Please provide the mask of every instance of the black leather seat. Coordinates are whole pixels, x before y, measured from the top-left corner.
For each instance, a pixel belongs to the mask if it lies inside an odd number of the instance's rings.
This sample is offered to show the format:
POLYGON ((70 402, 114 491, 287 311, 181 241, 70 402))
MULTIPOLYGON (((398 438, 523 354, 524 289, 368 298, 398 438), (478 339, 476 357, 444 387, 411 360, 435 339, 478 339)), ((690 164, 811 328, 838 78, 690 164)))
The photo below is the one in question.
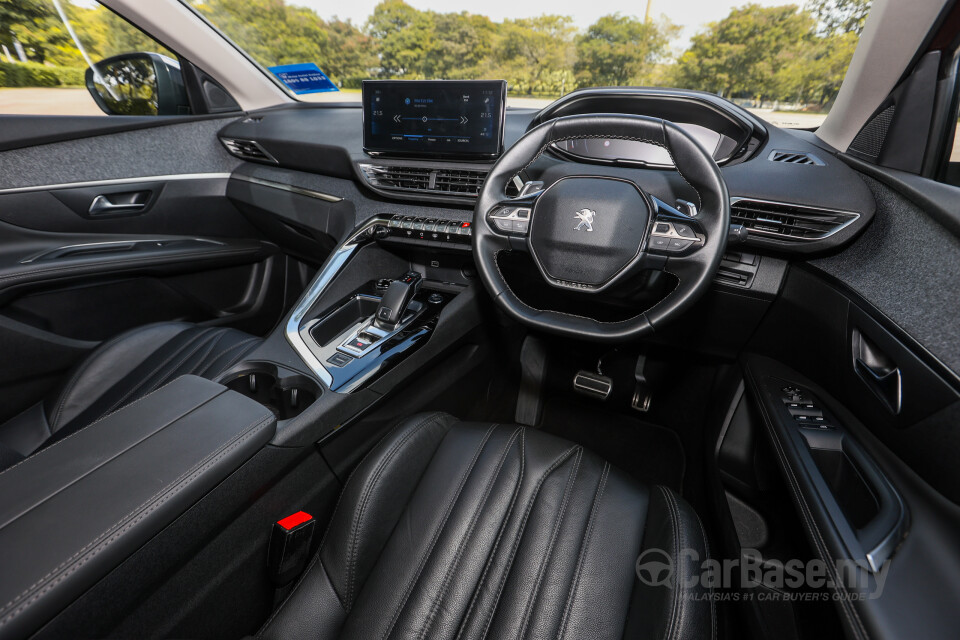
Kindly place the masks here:
POLYGON ((0 426, 0 471, 43 447, 72 433, 183 375, 192 374, 213 379, 239 361, 260 343, 261 339, 233 329, 201 327, 190 323, 168 322, 143 326, 124 333, 102 344, 75 367, 59 390, 0 426))
POLYGON ((299 583, 258 634, 262 639, 353 638, 384 640, 391 638, 580 638, 594 640, 621 638, 709 639, 715 636, 715 620, 710 592, 692 579, 708 551, 697 514, 668 488, 642 486, 580 446, 535 430, 515 426, 461 423, 443 413, 410 418, 394 430, 365 457, 346 484, 320 548, 299 583), (666 571, 648 572, 646 584, 637 579, 638 557, 647 552, 643 559, 657 561, 666 571))

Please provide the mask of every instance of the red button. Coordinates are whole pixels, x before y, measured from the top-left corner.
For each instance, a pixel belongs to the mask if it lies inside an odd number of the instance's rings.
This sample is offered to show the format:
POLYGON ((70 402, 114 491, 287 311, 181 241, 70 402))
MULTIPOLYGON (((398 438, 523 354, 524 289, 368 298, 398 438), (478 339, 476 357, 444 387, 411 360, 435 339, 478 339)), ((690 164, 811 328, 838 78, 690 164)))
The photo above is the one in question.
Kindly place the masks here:
POLYGON ((290 530, 312 519, 311 515, 303 511, 300 511, 282 519, 276 523, 286 530, 290 530))

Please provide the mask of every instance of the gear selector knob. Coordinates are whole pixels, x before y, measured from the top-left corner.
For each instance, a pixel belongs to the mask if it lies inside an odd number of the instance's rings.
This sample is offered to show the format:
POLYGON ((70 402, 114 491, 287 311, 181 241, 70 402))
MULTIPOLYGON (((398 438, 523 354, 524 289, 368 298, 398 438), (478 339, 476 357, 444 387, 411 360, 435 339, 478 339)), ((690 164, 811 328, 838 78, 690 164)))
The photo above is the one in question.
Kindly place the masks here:
POLYGON ((419 272, 410 271, 391 283, 384 293, 374 316, 374 325, 381 329, 388 330, 394 329, 401 319, 409 303, 419 289, 422 282, 422 276, 419 272))

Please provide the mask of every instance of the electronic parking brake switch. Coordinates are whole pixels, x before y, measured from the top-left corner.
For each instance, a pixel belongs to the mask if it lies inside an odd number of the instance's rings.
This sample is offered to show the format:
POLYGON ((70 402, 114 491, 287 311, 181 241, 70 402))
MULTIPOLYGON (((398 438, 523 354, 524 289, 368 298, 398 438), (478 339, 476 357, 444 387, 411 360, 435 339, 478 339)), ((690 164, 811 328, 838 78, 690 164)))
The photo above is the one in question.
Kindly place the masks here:
POLYGON ((417 272, 411 271, 390 283, 383 295, 374 317, 374 325, 378 328, 389 331, 394 329, 401 320, 410 302, 419 289, 422 282, 422 275, 417 272))

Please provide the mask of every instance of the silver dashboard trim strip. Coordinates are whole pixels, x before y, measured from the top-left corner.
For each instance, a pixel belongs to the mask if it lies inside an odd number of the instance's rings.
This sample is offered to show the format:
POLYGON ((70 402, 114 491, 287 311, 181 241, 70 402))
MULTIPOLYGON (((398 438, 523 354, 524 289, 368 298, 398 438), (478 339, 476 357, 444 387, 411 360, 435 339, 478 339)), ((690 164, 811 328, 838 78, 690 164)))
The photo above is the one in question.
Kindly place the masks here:
POLYGON ((0 195, 62 189, 130 184, 164 181, 229 179, 232 174, 228 173, 192 173, 190 174, 176 174, 134 177, 50 184, 31 186, 0 189, 0 195))
POLYGON ((341 245, 337 247, 327 260, 321 270, 298 301, 285 326, 285 335, 287 340, 303 361, 310 369, 328 387, 333 383, 332 376, 308 347, 300 333, 301 326, 306 315, 321 295, 361 245, 365 237, 369 237, 368 231, 375 226, 385 224, 385 220, 378 217, 368 221, 354 231, 341 245))
POLYGON ((254 184, 285 191, 334 203, 342 201, 342 197, 336 196, 313 190, 264 179, 244 174, 234 174, 231 178, 254 184))

